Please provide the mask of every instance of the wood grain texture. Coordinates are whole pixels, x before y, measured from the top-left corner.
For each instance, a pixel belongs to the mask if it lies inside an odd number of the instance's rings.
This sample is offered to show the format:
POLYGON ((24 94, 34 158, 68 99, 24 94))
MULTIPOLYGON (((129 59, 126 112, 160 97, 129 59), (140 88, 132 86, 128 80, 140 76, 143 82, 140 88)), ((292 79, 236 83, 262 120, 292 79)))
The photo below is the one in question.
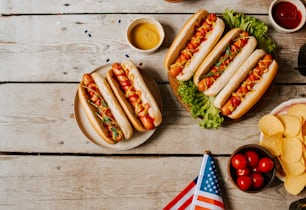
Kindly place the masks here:
POLYGON ((277 60, 280 67, 275 83, 255 108, 239 121, 226 121, 221 128, 214 130, 201 129, 198 125, 198 120, 192 118, 173 95, 163 64, 164 55, 177 33, 190 15, 202 7, 219 15, 227 8, 253 16, 269 24, 267 15, 268 7, 271 1, 263 0, 246 1, 242 0, 229 0, 212 1, 186 0, 180 3, 168 3, 162 0, 149 1, 139 0, 124 1, 118 0, 90 0, 82 1, 60 0, 0 0, 0 7, 0 147, 0 209, 113 209, 161 209, 193 179, 198 175, 204 149, 210 150, 217 159, 226 210, 288 209, 290 203, 306 196, 305 191, 297 196, 291 196, 286 192, 282 183, 277 180, 265 192, 249 195, 238 190, 230 183, 227 172, 227 161, 231 152, 239 146, 250 143, 258 143, 259 131, 257 124, 261 116, 270 112, 274 107, 282 102, 293 98, 306 97, 305 78, 296 71, 298 50, 306 40, 306 28, 291 34, 280 34, 269 28, 269 33, 278 45, 277 60), (75 120, 73 109, 77 87, 83 73, 92 71, 101 66, 128 58, 132 60, 156 81, 162 94, 163 109, 163 123, 149 140, 134 149, 123 151, 112 150, 97 146, 84 136, 75 120), (148 16, 160 21, 165 30, 166 37, 162 46, 156 53, 149 55, 136 53, 127 45, 124 33, 128 24, 134 19, 141 16, 148 16))
MULTIPOLYGON (((43 209, 139 209, 161 209, 170 201, 189 183, 197 176, 202 159, 202 156, 191 157, 120 157, 55 156, 0 156, 0 183, 1 189, 0 198, 1 202, 0 207, 2 209, 43 209)), ((250 195, 246 193, 236 190, 226 175, 228 157, 216 157, 217 165, 220 173, 218 177, 222 190, 226 210, 240 210, 275 209, 286 210, 292 201, 305 197, 305 192, 296 197, 288 195, 280 181, 275 180, 270 188, 263 192, 250 195)))
MULTIPOLYGON (((6 67, 0 71, 0 81, 63 81, 61 82, 79 81, 83 72, 89 72, 101 66, 112 62, 121 61, 125 59, 131 59, 140 67, 151 73, 151 75, 156 81, 167 82, 168 78, 163 65, 164 56, 168 48, 184 22, 190 17, 190 14, 160 14, 153 14, 147 15, 160 21, 165 29, 166 37, 162 47, 152 56, 138 53, 131 49, 126 42, 124 33, 129 22, 135 18, 141 16, 136 14, 104 14, 102 15, 52 15, 18 16, 9 16, 1 18, 0 25, 0 45, 1 49, 0 60, 1 64, 6 67)), ((276 42, 278 47, 277 60, 280 66, 276 81, 282 83, 301 83, 305 82, 303 77, 296 71, 297 65, 298 50, 306 40, 305 36, 306 28, 296 33, 290 34, 281 34, 271 30, 271 36, 276 42)), ((255 16, 264 21, 269 22, 265 16, 255 16)))
POLYGON ((65 13, 140 13, 194 13, 199 8, 204 8, 213 12, 220 13, 225 10, 223 9, 230 8, 237 10, 242 10, 246 13, 261 14, 265 14, 269 5, 269 1, 262 0, 246 1, 237 0, 229 1, 226 0, 216 1, 185 0, 179 3, 171 3, 161 0, 150 1, 132 0, 127 1, 113 0, 100 1, 92 0, 83 1, 59 0, 52 1, 44 0, 1 0, 2 14, 47 14, 54 13, 52 14, 65 13))
POLYGON ((254 110, 250 112, 242 119, 238 121, 227 120, 222 128, 215 130, 202 129, 198 125, 198 120, 192 118, 179 103, 168 84, 160 84, 159 87, 162 95, 163 107, 162 111, 163 117, 163 123, 146 143, 132 150, 119 152, 99 147, 95 145, 86 138, 79 129, 74 118, 73 109, 73 105, 77 87, 77 84, 64 84, 60 83, 54 84, 38 83, 30 84, 18 84, 11 83, 0 85, 0 94, 3 98, 0 102, 0 130, 1 136, 4 141, 0 141, 0 151, 5 152, 64 153, 96 153, 151 154, 200 154, 207 149, 219 154, 229 154, 237 147, 246 143, 258 143, 259 131, 257 124, 260 117, 269 112, 278 104, 289 99, 303 96, 306 92, 306 86, 301 85, 289 86, 276 86, 262 99, 254 110), (15 101, 18 94, 18 102, 15 101), (242 135, 241 130, 244 131, 242 135))

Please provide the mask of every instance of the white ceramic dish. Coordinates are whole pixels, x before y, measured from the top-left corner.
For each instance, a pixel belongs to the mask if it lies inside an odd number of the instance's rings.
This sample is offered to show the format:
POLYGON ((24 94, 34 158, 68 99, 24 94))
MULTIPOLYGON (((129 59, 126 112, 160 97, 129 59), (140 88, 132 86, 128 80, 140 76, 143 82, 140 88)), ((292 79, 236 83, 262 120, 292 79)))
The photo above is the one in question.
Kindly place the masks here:
MULTIPOLYGON (((156 129, 145 132, 138 132, 134 129, 134 134, 131 139, 127 141, 123 141, 116 144, 109 144, 103 141, 99 141, 97 140, 102 138, 96 133, 96 132, 90 124, 90 123, 84 111, 81 106, 78 95, 78 93, 77 92, 75 97, 74 104, 74 113, 77 124, 80 129, 87 138, 98 145, 111 149, 118 150, 128 150, 136 147, 142 144, 146 141, 152 136, 156 129), (97 142, 101 142, 100 144, 97 142)), ((111 68, 111 64, 109 64, 98 68, 92 72, 90 73, 96 72, 100 73, 103 77, 111 68)), ((145 78, 148 80, 152 80, 148 82, 150 82, 157 86, 157 85, 154 80, 150 78, 145 78)), ((158 89, 153 91, 159 97, 161 97, 158 89)), ((157 102, 160 102, 161 100, 162 99, 158 98, 157 102)))
POLYGON ((295 32, 299 30, 304 26, 306 19, 306 12, 304 4, 299 0, 275 0, 270 4, 268 13, 269 17, 269 20, 274 29, 279 32, 284 33, 288 33, 295 32), (299 24, 296 28, 290 29, 285 28, 281 26, 277 23, 273 17, 273 9, 279 2, 287 2, 291 3, 297 7, 297 9, 301 14, 301 20, 299 24))
POLYGON ((139 17, 141 18, 134 19, 128 26, 126 32, 126 39, 130 47, 139 52, 147 54, 150 54, 154 52, 161 46, 163 42, 165 37, 165 33, 163 28, 161 24, 156 20, 152 18, 148 17, 139 17), (135 46, 133 44, 131 40, 131 33, 135 27, 143 23, 148 23, 153 24, 156 28, 159 35, 159 41, 155 47, 146 50, 138 48, 135 46))

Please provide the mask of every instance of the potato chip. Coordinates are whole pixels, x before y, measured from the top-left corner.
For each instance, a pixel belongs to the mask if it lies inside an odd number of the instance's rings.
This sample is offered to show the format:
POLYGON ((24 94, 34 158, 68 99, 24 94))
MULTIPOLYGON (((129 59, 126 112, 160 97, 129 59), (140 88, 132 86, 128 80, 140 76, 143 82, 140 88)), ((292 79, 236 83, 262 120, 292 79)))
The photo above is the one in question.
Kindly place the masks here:
POLYGON ((302 158, 298 161, 289 163, 285 161, 281 161, 283 160, 280 158, 280 162, 283 169, 286 174, 286 176, 296 176, 300 175, 304 173, 306 168, 305 163, 305 162, 304 158, 302 158))
POLYGON ((298 176, 286 176, 284 185, 286 190, 291 194, 296 195, 300 193, 304 188, 306 183, 306 173, 304 173, 298 176))
POLYGON ((279 115, 277 116, 281 121, 283 124, 285 129, 283 135, 286 137, 297 136, 299 133, 301 129, 301 120, 303 119, 294 115, 291 115, 287 114, 285 115, 279 115))
POLYGON ((289 114, 297 116, 302 116, 305 120, 306 118, 306 104, 295 104, 290 107, 289 108, 287 112, 289 114))
POLYGON ((272 113, 261 118, 259 122, 259 127, 263 135, 260 141, 260 145, 264 147, 277 157, 280 163, 282 169, 278 169, 278 172, 283 171, 284 182, 286 190, 291 194, 296 195, 300 193, 306 186, 306 104, 297 104, 290 107, 287 112, 273 117, 272 113))
POLYGON ((282 134, 274 134, 276 135, 268 136, 263 136, 263 137, 260 142, 260 145, 267 149, 268 151, 272 153, 272 155, 277 156, 281 155, 281 144, 282 134))
POLYGON ((272 136, 278 134, 282 134, 284 131, 284 126, 280 120, 274 115, 273 114, 269 114, 262 117, 259 122, 259 127, 263 134, 267 136, 272 136))
POLYGON ((304 144, 303 151, 303 157, 306 163, 306 149, 304 144))
MULTIPOLYGON (((306 120, 305 119, 302 126, 302 130, 301 131, 302 131, 302 134, 304 137, 306 136, 306 120)), ((306 119, 306 118, 305 118, 306 119)))
POLYGON ((302 130, 300 130, 300 131, 296 137, 298 137, 302 144, 304 145, 304 138, 302 134, 302 130))
POLYGON ((298 161, 302 158, 303 154, 303 145, 301 141, 300 141, 298 137, 287 137, 282 139, 281 144, 282 153, 281 156, 282 160, 286 161, 286 162, 290 163, 298 161))

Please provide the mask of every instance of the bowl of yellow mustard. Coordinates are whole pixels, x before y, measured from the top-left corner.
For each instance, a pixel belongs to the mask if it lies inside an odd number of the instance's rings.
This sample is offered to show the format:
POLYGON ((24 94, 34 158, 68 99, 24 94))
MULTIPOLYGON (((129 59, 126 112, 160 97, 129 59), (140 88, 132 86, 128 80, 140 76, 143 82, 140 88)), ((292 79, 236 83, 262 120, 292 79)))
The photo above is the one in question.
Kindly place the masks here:
POLYGON ((154 52, 162 45, 165 35, 164 30, 161 24, 156 20, 152 18, 148 17, 142 17, 135 19, 128 25, 126 34, 126 38, 129 45, 134 49, 139 52, 141 52, 149 54, 154 52))

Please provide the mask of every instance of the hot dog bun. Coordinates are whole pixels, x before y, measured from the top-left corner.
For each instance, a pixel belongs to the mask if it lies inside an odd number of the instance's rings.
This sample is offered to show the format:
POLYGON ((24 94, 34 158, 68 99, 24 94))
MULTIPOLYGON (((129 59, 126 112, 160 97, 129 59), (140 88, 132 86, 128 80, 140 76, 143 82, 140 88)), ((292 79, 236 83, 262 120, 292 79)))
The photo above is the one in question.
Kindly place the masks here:
POLYGON ((225 25, 222 19, 218 17, 214 14, 210 14, 205 10, 199 10, 187 20, 172 43, 169 49, 166 54, 164 61, 164 66, 167 71, 170 71, 172 76, 178 80, 185 81, 189 80, 193 75, 195 71, 217 42, 220 38, 224 30, 225 25), (190 46, 195 46, 194 43, 198 44, 197 50, 191 50, 190 46), (199 28, 203 29, 201 33, 199 28))
POLYGON ((243 64, 235 73, 226 85, 219 93, 215 98, 214 102, 214 106, 217 108, 221 109, 221 108, 229 98, 233 92, 234 91, 239 87, 241 82, 246 78, 251 68, 253 68, 257 63, 260 58, 266 54, 264 50, 258 49, 256 49, 243 64))
MULTIPOLYGON (((113 94, 105 78, 101 76, 97 73, 85 74, 79 86, 78 90, 78 94, 81 105, 90 123, 94 129, 101 137, 101 141, 104 141, 110 144, 114 144, 124 140, 130 139, 133 134, 133 129, 125 114, 121 108, 117 100, 113 94), (108 119, 107 122, 102 122, 104 121, 100 119, 108 119), (112 127, 112 130, 109 130, 108 127, 112 127), (96 101, 99 99, 100 103, 96 101), (95 96, 90 95, 94 94, 95 96), (112 114, 105 114, 110 113, 112 114)), ((99 141, 95 143, 101 144, 99 141)))
POLYGON ((139 131, 142 132, 153 129, 160 125, 162 121, 162 116, 158 106, 155 100, 147 86, 141 74, 136 66, 130 60, 124 60, 121 64, 117 63, 113 64, 112 69, 106 73, 106 77, 111 87, 121 106, 134 127, 139 131))
POLYGON ((205 95, 212 96, 216 96, 219 92, 226 84, 244 61, 249 57, 256 47, 257 43, 256 39, 252 36, 249 36, 248 33, 239 28, 235 28, 227 32, 223 37, 204 60, 197 70, 194 76, 194 82, 198 87, 199 91, 204 92, 205 95), (214 74, 219 74, 218 78, 215 78, 214 74), (237 44, 237 43, 239 44, 239 49, 237 44), (207 83, 211 83, 208 85, 207 83))
POLYGON ((277 62, 273 59, 271 55, 265 53, 265 51, 260 49, 256 49, 252 54, 243 64, 233 76, 231 79, 218 95, 216 97, 214 103, 215 106, 221 109, 222 114, 232 119, 237 119, 244 115, 248 111, 254 106, 263 95, 266 91, 272 82, 278 70, 278 66, 277 62), (237 107, 232 104, 237 102, 238 100, 240 103, 237 107))

